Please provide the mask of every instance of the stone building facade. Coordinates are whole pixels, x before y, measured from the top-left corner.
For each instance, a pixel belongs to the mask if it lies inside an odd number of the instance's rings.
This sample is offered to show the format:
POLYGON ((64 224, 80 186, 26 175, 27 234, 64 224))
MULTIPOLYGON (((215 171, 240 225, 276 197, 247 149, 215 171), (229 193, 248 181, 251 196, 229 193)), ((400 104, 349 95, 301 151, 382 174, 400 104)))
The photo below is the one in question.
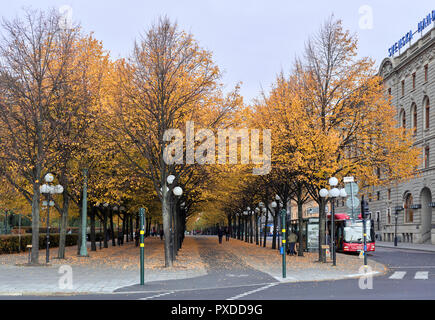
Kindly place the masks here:
POLYGON ((400 184, 381 188, 372 188, 369 194, 369 205, 375 225, 376 234, 384 241, 393 241, 395 229, 395 208, 402 206, 403 210, 398 211, 397 230, 399 241, 419 243, 435 243, 435 217, 433 213, 435 205, 434 199, 435 193, 435 26, 430 30, 395 57, 385 58, 381 64, 379 73, 384 79, 386 94, 391 95, 393 105, 397 107, 397 117, 399 125, 414 131, 414 145, 421 149, 422 158, 420 167, 415 178, 400 184))

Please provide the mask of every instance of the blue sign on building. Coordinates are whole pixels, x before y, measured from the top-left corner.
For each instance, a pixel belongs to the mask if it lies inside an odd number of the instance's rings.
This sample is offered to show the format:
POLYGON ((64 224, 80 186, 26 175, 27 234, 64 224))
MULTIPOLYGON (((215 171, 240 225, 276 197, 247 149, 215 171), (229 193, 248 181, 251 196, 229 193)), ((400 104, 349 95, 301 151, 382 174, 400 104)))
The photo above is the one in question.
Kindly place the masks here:
POLYGON ((435 10, 432 11, 432 12, 427 15, 424 19, 419 22, 418 23, 417 30, 414 34, 412 30, 407 33, 400 39, 388 49, 389 53, 389 57, 393 56, 398 51, 411 41, 415 33, 419 32, 423 32, 423 31, 426 27, 430 26, 431 23, 435 21, 435 10))

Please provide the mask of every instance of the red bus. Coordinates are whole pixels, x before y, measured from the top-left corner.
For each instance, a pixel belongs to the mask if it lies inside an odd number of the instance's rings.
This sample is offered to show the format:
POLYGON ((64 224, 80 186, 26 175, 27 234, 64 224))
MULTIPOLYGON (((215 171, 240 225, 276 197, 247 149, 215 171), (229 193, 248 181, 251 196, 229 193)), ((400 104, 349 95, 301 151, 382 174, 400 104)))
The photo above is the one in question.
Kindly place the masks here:
MULTIPOLYGON (((334 219, 335 229, 335 239, 337 252, 358 252, 363 250, 363 222, 361 218, 361 213, 355 221, 352 220, 347 213, 335 213, 334 219)), ((374 223, 372 219, 366 219, 366 243, 367 247, 366 251, 375 251, 375 240, 374 223)), ((328 230, 330 233, 331 219, 331 214, 328 214, 327 218, 328 230)))

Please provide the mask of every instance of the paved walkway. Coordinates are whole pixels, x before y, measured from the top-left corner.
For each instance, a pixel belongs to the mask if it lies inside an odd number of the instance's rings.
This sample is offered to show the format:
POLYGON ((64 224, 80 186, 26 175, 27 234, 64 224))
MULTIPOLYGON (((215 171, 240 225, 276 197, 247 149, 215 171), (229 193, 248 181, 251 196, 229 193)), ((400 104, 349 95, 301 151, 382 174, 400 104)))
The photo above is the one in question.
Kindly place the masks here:
MULTIPOLYGON (((76 247, 69 248, 69 258, 65 260, 52 260, 53 264, 46 266, 24 266, 16 264, 26 260, 26 254, 0 255, 0 295, 14 295, 35 294, 39 295, 85 293, 108 293, 116 291, 128 292, 141 291, 159 291, 207 288, 218 288, 269 283, 326 280, 336 280, 360 276, 361 259, 355 256, 337 254, 337 267, 332 267, 331 263, 316 263, 317 253, 305 253, 303 257, 287 257, 287 279, 281 279, 281 256, 278 251, 233 239, 228 242, 224 240, 222 244, 218 244, 217 237, 201 236, 187 236, 173 268, 163 268, 163 242, 156 238, 146 238, 146 255, 145 286, 139 286, 139 249, 132 243, 119 247, 111 247, 90 253, 91 258, 81 258, 70 253, 75 252, 76 247), (69 283, 65 271, 72 270, 72 288, 64 287, 69 283)), ((383 265, 370 261, 370 265, 375 273, 380 274, 386 271, 383 265)))
POLYGON ((406 243, 402 242, 398 242, 397 246, 394 246, 394 242, 377 241, 375 246, 390 248, 405 249, 421 251, 426 251, 435 252, 435 245, 426 243, 424 244, 406 243))

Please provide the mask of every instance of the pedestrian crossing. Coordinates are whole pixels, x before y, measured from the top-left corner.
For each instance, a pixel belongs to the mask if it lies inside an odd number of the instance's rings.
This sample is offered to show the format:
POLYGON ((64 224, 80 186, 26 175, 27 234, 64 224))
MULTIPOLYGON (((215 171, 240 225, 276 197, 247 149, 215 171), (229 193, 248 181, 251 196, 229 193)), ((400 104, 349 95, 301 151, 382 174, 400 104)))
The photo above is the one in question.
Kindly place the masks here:
MULTIPOLYGON (((419 271, 415 272, 413 279, 416 280, 427 280, 429 277, 429 272, 427 271, 419 271)), ((407 271, 396 271, 388 278, 394 280, 398 280, 405 279, 403 278, 407 275, 407 271)), ((410 273, 413 274, 413 272, 410 273)))

